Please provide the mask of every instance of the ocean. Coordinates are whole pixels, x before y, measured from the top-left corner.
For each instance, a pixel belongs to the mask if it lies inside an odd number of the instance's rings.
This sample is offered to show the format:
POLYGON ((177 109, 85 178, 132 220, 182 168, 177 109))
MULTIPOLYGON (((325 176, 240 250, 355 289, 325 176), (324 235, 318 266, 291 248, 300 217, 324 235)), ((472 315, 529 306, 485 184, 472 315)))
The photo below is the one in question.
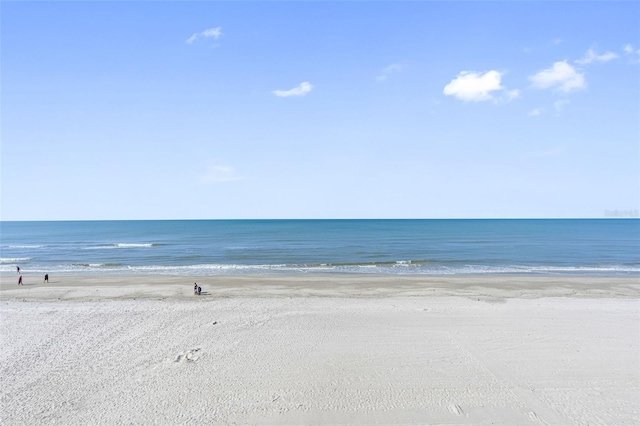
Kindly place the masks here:
POLYGON ((640 219, 606 219, 458 220, 208 220, 0 222, 0 274, 16 274, 16 265, 25 273, 52 274, 165 274, 188 275, 334 273, 365 274, 417 274, 432 275, 481 274, 640 275, 640 219))

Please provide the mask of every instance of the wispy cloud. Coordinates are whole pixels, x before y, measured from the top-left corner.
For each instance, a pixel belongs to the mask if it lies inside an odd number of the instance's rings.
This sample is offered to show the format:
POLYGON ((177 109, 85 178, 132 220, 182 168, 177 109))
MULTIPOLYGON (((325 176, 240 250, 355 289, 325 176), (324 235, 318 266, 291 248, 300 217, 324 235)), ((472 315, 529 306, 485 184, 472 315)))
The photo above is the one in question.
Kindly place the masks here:
POLYGON ((313 89, 313 85, 308 82, 302 82, 297 86, 291 89, 287 90, 274 90, 272 93, 277 96, 281 97, 302 96, 306 95, 313 89))
POLYGON ((244 177, 240 176, 236 172, 232 167, 225 165, 211 165, 200 178, 200 184, 212 184, 236 181, 244 179, 244 177))
POLYGON ((504 74, 498 71, 492 70, 483 73, 468 71, 460 72, 457 77, 444 87, 443 92, 446 95, 455 97, 466 102, 492 101, 509 101, 519 96, 519 90, 507 90, 501 83, 501 79, 504 74), (503 91, 504 97, 499 97, 494 96, 503 91))
POLYGON ((586 81, 583 74, 579 72, 572 66, 565 61, 554 62, 551 68, 545 69, 529 77, 533 87, 540 89, 552 89, 567 93, 580 90, 586 88, 586 81))
POLYGON ((538 108, 532 109, 534 110, 529 111, 527 115, 529 116, 536 117, 541 115, 542 114, 542 110, 538 108))
POLYGON ((520 97, 520 91, 517 89, 513 89, 515 90, 509 90, 505 92, 505 97, 502 99, 508 102, 519 97, 520 97))
POLYGON ((391 74, 396 73, 403 70, 404 66, 403 65, 398 63, 394 63, 382 69, 378 75, 376 76, 376 80, 379 81, 383 81, 387 79, 391 74))
POLYGON ((628 44, 623 47, 623 51, 626 56, 630 56, 632 57, 632 61, 635 61, 640 60, 640 49, 636 49, 633 45, 629 44, 628 44))
POLYGON ((585 54, 583 58, 574 61, 575 63, 583 65, 588 64, 595 62, 607 62, 614 59, 620 57, 615 53, 609 51, 602 54, 598 54, 594 49, 590 48, 585 54))
POLYGON ((556 112, 556 116, 560 116, 561 114, 564 110, 566 106, 570 104, 570 100, 564 99, 554 102, 554 108, 556 112))
POLYGON ((222 35, 221 27, 217 27, 211 28, 198 33, 194 33, 190 38, 185 41, 189 44, 191 44, 200 38, 212 38, 215 40, 219 39, 222 35))

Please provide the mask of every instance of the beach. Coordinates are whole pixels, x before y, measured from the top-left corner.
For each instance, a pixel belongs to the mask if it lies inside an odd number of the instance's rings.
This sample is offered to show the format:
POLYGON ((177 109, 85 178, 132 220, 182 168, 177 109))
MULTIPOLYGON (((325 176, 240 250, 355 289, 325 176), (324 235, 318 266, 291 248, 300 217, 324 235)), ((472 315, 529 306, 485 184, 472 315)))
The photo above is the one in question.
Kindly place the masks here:
POLYGON ((637 277, 496 275, 413 276, 314 274, 208 276, 132 275, 52 275, 46 285, 40 276, 24 274, 24 286, 17 286, 17 275, 0 275, 1 367, 1 424, 467 424, 630 425, 640 423, 640 281, 637 277), (202 296, 193 296, 194 281, 202 286, 202 296))

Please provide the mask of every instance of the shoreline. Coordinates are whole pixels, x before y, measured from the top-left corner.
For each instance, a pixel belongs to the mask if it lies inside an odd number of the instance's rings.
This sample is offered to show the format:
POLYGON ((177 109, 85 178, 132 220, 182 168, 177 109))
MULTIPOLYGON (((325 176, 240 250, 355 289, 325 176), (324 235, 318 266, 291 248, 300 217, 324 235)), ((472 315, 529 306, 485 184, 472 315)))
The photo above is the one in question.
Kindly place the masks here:
POLYGON ((203 290, 202 298, 269 297, 441 297, 446 296, 510 298, 570 297, 583 298, 640 298, 640 278, 634 277, 573 275, 569 276, 497 275, 416 276, 412 275, 316 274, 188 276, 141 274, 122 275, 118 274, 106 275, 51 275, 48 283, 43 283, 41 276, 23 275, 24 285, 17 286, 17 274, 13 276, 0 275, 0 300, 85 300, 108 299, 193 299, 193 282, 199 283, 203 290))

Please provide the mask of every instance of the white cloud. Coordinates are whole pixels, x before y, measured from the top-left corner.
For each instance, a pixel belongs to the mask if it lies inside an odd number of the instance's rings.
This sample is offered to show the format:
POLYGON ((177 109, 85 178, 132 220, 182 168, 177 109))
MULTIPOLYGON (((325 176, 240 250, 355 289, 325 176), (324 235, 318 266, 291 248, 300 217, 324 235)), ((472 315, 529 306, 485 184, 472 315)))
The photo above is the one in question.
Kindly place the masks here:
POLYGON ((506 96, 505 99, 507 102, 517 98, 520 96, 520 91, 516 89, 512 90, 510 90, 505 92, 506 96))
POLYGON ((606 52, 602 54, 597 54, 594 49, 590 48, 585 54, 583 58, 575 61, 575 63, 582 64, 580 65, 589 64, 595 62, 607 62, 616 58, 618 58, 618 55, 612 52, 606 52))
POLYGON ((475 102, 480 101, 495 100, 491 93, 496 91, 505 90, 501 83, 501 79, 503 74, 495 70, 491 70, 483 74, 469 71, 460 72, 457 77, 444 87, 443 92, 446 95, 455 97, 464 101, 471 101, 475 102))
POLYGON ((221 27, 215 27, 217 28, 213 28, 205 30, 200 34, 204 37, 214 37, 214 39, 218 39, 222 34, 221 29, 221 27))
POLYGON ((382 69, 381 71, 376 78, 377 81, 382 81, 386 80, 389 76, 390 74, 401 71, 404 67, 400 64, 394 63, 382 69))
POLYGON ((213 28, 207 29, 199 33, 195 33, 186 41, 189 45, 195 41, 199 38, 205 37, 208 38, 212 38, 215 40, 219 39, 222 35, 221 27, 217 27, 213 28))
POLYGON ((640 49, 636 49, 635 47, 630 44, 628 44, 623 47, 623 52, 628 56, 633 56, 637 59, 640 58, 640 49))
POLYGON ((583 74, 579 72, 573 67, 565 61, 555 62, 552 67, 541 71, 529 78, 534 88, 545 89, 552 88, 567 93, 583 89, 586 87, 586 81, 583 74))
POLYGON ((539 116, 542 114, 542 110, 541 110, 537 108, 532 110, 528 113, 528 116, 534 116, 532 117, 539 116))
POLYGON ((313 85, 308 82, 301 82, 298 86, 288 90, 274 90, 272 93, 279 97, 302 96, 306 95, 308 93, 313 89, 313 85))
POLYGON ((213 165, 208 168, 204 175, 201 176, 200 181, 201 184, 211 184, 228 182, 240 180, 244 179, 244 178, 236 174, 235 170, 232 167, 224 165, 213 165))

